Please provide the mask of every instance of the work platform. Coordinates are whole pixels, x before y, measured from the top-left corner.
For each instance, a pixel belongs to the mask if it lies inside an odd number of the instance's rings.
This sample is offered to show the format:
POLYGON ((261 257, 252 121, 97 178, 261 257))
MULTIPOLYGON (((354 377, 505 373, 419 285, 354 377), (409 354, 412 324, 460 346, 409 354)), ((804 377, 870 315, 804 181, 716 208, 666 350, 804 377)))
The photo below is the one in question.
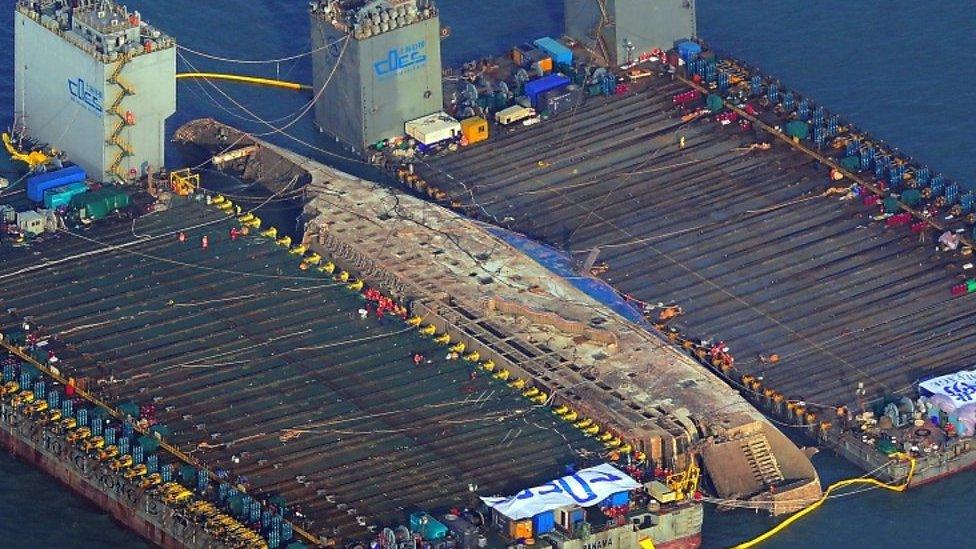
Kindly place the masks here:
POLYGON ((111 403, 155 404, 157 418, 173 431, 166 439, 212 472, 226 469, 228 482, 242 481, 258 499, 278 495, 307 518, 290 519, 321 538, 358 539, 369 535, 363 526, 401 523, 405 510, 469 505, 469 482, 482 493, 507 493, 562 474, 566 465, 598 457, 599 444, 489 376, 470 376, 471 363, 446 359, 447 351, 398 319, 360 318, 363 297, 322 272, 299 270, 300 259, 266 238, 229 235, 237 221, 199 199, 172 198, 168 208, 130 222, 103 223, 21 249, 0 249, 2 330, 17 329, 25 318, 48 341, 62 373, 111 403), (419 366, 411 358, 416 352, 426 357, 419 366))
POLYGON ((964 368, 976 359, 976 330, 970 321, 972 298, 950 297, 950 287, 964 279, 966 257, 936 251, 938 234, 929 229, 923 236, 871 219, 880 212, 848 194, 849 181, 830 182, 826 166, 782 140, 755 128, 745 131, 736 123, 722 127, 711 115, 684 123, 671 97, 690 88, 679 79, 654 76, 620 96, 591 98, 582 108, 528 128, 499 129, 492 140, 414 164, 417 173, 429 187, 446 193, 444 201, 475 217, 516 230, 572 253, 581 264, 594 249, 609 269, 601 276, 624 294, 649 304, 677 304, 685 312, 670 325, 694 341, 726 342, 735 358, 735 384, 742 386, 741 374, 751 376, 772 393, 753 395, 760 400, 774 396, 818 412, 815 417, 831 420, 838 405, 860 410, 860 403, 891 394, 913 395, 915 380, 964 368), (767 151, 754 146, 764 142, 772 145, 767 151), (840 194, 824 194, 833 185, 840 194))

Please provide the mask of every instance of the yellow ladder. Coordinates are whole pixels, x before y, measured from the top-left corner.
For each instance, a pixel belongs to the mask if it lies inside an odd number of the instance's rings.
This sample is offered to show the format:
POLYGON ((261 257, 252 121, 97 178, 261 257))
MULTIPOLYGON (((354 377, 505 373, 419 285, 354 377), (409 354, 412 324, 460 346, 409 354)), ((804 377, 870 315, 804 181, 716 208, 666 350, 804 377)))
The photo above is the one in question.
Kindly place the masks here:
POLYGON ((121 74, 130 59, 130 56, 122 55, 108 78, 107 82, 118 87, 119 91, 107 111, 117 116, 119 120, 106 140, 106 143, 119 149, 118 153, 109 167, 107 172, 124 180, 125 175, 119 167, 124 159, 133 154, 132 146, 121 137, 122 131, 128 126, 132 125, 135 121, 130 122, 121 106, 125 98, 136 93, 135 88, 130 84, 121 78, 121 74))

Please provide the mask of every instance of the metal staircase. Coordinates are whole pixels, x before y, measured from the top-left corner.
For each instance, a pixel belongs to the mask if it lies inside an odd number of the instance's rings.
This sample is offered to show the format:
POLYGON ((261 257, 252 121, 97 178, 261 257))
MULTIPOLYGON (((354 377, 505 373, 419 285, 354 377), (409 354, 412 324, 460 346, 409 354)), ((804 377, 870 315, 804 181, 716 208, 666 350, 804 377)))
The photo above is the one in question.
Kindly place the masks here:
POLYGON ((120 168, 122 161, 133 154, 132 146, 122 138, 121 134, 124 129, 135 124, 135 119, 122 108, 122 104, 125 98, 136 93, 134 87, 121 78, 121 73, 131 57, 123 55, 117 63, 107 82, 117 87, 119 91, 107 111, 119 118, 106 140, 106 144, 116 147, 119 151, 105 173, 124 179, 125 175, 120 168))
POLYGON ((754 477, 757 481, 766 486, 773 485, 784 480, 784 477, 773 454, 768 442, 765 436, 760 435, 756 436, 750 436, 742 441, 742 448, 751 470, 754 477))

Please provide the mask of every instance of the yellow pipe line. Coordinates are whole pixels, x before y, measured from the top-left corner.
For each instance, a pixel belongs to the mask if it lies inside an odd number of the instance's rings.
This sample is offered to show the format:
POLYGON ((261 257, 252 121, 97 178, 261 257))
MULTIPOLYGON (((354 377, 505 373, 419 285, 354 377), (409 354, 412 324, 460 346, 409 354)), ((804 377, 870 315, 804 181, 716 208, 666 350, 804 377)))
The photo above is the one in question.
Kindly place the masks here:
POLYGON ((910 469, 903 484, 895 485, 885 483, 873 478, 862 477, 842 480, 831 484, 818 500, 788 518, 770 530, 757 537, 734 546, 733 549, 748 549, 768 540, 804 516, 821 506, 827 499, 832 491, 855 484, 864 484, 875 485, 881 488, 897 492, 903 492, 910 483, 916 468, 916 459, 901 453, 896 457, 908 458, 910 462, 910 469))
POLYGON ((311 86, 306 85, 294 82, 266 78, 232 74, 218 73, 189 72, 185 73, 180 73, 176 75, 176 79, 191 78, 197 78, 223 80, 290 89, 298 91, 311 90, 311 86))

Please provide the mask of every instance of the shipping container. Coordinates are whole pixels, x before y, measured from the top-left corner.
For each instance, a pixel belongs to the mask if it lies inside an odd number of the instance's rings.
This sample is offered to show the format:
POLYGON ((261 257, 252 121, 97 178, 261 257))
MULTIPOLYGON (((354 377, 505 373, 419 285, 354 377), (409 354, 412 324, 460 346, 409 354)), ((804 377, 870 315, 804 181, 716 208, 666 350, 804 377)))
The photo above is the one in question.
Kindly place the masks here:
POLYGON ((570 85, 564 88, 549 91, 544 94, 540 102, 539 110, 549 116, 555 116, 565 112, 571 111, 578 107, 582 104, 584 97, 584 91, 578 86, 574 85, 570 85))
POLYGON ((525 519, 521 520, 511 520, 509 523, 509 538, 513 540, 522 539, 528 539, 533 537, 532 520, 530 519, 525 519))
POLYGON ((462 137, 466 145, 471 145, 478 142, 486 140, 489 136, 488 123, 486 119, 482 117, 472 117, 460 121, 460 124, 462 137))
POLYGON ((532 524, 534 533, 536 535, 547 533, 553 530, 555 526, 555 516, 553 511, 548 511, 535 515, 532 520, 532 524))
POLYGON ((18 228, 24 233, 34 235, 41 234, 44 230, 44 216, 35 211, 27 211, 23 212, 18 212, 16 215, 18 228))
POLYGON ((44 207, 48 209, 55 209, 70 204, 72 197, 88 191, 88 187, 85 182, 81 181, 58 187, 45 190, 43 194, 43 199, 44 207))
POLYGON ((430 145, 451 139, 458 138, 461 134, 461 127, 459 122, 455 119, 443 112, 439 112, 418 119, 409 121, 405 123, 405 133, 419 142, 424 145, 430 145))
POLYGON ((446 526, 429 514, 422 512, 418 512, 410 515, 409 520, 411 532, 418 533, 427 541, 432 541, 446 537, 448 530, 446 526))
POLYGON ((40 202, 45 198, 43 194, 45 190, 85 180, 86 174, 82 168, 76 165, 53 171, 30 176, 27 180, 27 198, 35 202, 40 202))
POLYGON ((520 105, 514 105, 500 111, 495 114, 496 122, 503 125, 508 125, 535 116, 537 112, 533 109, 528 107, 524 107, 520 105))
POLYGON ((560 74, 554 74, 530 81, 525 84, 525 94, 529 99, 532 106, 538 110, 538 104, 541 94, 552 90, 566 87, 571 83, 570 79, 564 75, 560 74))
POLYGON ((567 65, 571 65, 573 60, 573 54, 570 49, 560 42, 550 37, 544 37, 534 41, 534 45, 547 53, 553 60, 556 64, 567 65))
POLYGON ((127 207, 130 203, 130 197, 126 192, 116 187, 108 186, 98 190, 74 196, 71 200, 71 207, 78 212, 79 217, 95 220, 103 219, 116 210, 127 207))
POLYGON ((532 63, 531 67, 533 71, 539 74, 544 75, 551 73, 553 69, 553 62, 551 58, 547 56, 540 59, 532 63))

